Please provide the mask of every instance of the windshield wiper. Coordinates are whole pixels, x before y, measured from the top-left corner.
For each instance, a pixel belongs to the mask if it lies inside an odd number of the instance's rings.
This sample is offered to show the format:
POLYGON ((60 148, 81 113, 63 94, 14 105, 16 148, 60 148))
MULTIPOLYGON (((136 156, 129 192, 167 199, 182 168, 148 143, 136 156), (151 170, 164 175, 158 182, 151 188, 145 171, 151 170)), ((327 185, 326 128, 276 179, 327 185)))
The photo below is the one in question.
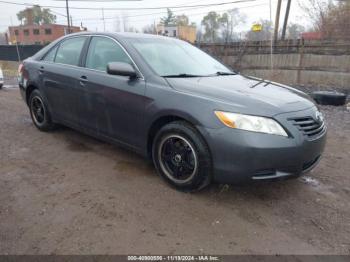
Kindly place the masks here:
POLYGON ((220 76, 233 75, 237 75, 237 73, 233 72, 227 72, 219 71, 215 73, 217 74, 216 75, 220 76))
POLYGON ((181 73, 182 74, 168 75, 164 75, 161 77, 172 78, 180 78, 184 77, 182 78, 189 77, 203 77, 200 75, 195 75, 191 74, 181 73))
POLYGON ((263 80, 260 80, 256 83, 249 88, 254 88, 259 85, 265 82, 265 80, 261 79, 263 80))

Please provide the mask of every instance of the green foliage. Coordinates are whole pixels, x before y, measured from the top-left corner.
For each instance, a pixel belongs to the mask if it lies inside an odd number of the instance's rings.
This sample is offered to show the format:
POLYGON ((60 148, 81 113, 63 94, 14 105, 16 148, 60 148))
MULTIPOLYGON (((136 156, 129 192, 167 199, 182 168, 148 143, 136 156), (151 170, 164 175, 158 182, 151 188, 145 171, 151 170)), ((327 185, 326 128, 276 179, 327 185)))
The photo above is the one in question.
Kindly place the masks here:
POLYGON ((167 11, 167 16, 166 16, 162 18, 161 17, 161 22, 160 22, 161 24, 166 26, 175 24, 176 22, 176 18, 173 12, 168 8, 167 11))
POLYGON ((213 11, 209 12, 202 20, 202 24, 205 28, 204 36, 204 40, 208 42, 227 42, 232 41, 235 37, 234 29, 240 24, 245 22, 246 16, 240 13, 238 9, 233 9, 226 12, 221 15, 213 11))
POLYGON ((220 14, 216 13, 215 11, 211 11, 204 17, 203 18, 201 24, 205 27, 204 40, 210 42, 215 42, 218 38, 218 29, 220 28, 220 24, 219 20, 220 18, 220 14))
POLYGON ((32 12, 33 18, 33 23, 38 25, 43 24, 48 24, 55 23, 56 21, 56 15, 52 14, 50 9, 46 8, 42 8, 38 5, 35 5, 31 8, 27 8, 17 13, 17 18, 22 22, 24 19, 24 24, 28 24, 28 16, 29 12, 32 12))

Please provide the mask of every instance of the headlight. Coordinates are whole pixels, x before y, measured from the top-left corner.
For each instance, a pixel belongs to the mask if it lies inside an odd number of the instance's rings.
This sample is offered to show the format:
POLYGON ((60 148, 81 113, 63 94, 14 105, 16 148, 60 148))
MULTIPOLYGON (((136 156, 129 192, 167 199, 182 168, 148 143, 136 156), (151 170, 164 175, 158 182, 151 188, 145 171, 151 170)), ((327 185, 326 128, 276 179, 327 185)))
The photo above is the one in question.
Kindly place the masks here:
POLYGON ((218 111, 214 111, 216 115, 223 124, 227 126, 232 128, 250 131, 263 133, 283 136, 287 137, 288 135, 279 123, 274 120, 270 118, 255 116, 241 114, 218 111))

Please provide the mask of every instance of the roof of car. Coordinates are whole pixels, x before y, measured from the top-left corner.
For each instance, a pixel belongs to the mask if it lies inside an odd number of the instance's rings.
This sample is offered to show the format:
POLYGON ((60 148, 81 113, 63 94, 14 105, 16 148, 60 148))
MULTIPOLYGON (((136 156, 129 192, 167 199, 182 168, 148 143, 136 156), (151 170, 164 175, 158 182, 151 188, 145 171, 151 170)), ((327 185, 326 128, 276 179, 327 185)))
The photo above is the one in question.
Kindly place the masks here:
POLYGON ((126 32, 95 32, 83 31, 85 32, 81 32, 70 34, 70 36, 75 35, 99 35, 114 36, 117 38, 129 38, 140 39, 153 38, 164 39, 168 39, 168 37, 159 35, 149 34, 138 33, 126 32))

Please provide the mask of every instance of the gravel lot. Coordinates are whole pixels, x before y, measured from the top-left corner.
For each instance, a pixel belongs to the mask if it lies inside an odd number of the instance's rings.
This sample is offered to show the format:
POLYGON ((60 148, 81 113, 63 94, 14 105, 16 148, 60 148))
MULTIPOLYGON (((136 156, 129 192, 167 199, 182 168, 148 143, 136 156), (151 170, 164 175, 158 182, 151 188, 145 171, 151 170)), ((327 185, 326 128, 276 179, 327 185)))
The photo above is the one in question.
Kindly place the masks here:
POLYGON ((326 151, 320 165, 307 176, 283 182, 258 184, 241 187, 214 185, 207 190, 196 194, 180 193, 168 187, 156 174, 152 166, 140 157, 121 148, 109 145, 66 128, 62 128, 52 133, 42 133, 35 129, 29 116, 28 111, 17 89, 5 89, 0 91, 0 254, 204 254, 350 254, 350 112, 346 108, 322 107, 328 121, 329 133, 326 151))

